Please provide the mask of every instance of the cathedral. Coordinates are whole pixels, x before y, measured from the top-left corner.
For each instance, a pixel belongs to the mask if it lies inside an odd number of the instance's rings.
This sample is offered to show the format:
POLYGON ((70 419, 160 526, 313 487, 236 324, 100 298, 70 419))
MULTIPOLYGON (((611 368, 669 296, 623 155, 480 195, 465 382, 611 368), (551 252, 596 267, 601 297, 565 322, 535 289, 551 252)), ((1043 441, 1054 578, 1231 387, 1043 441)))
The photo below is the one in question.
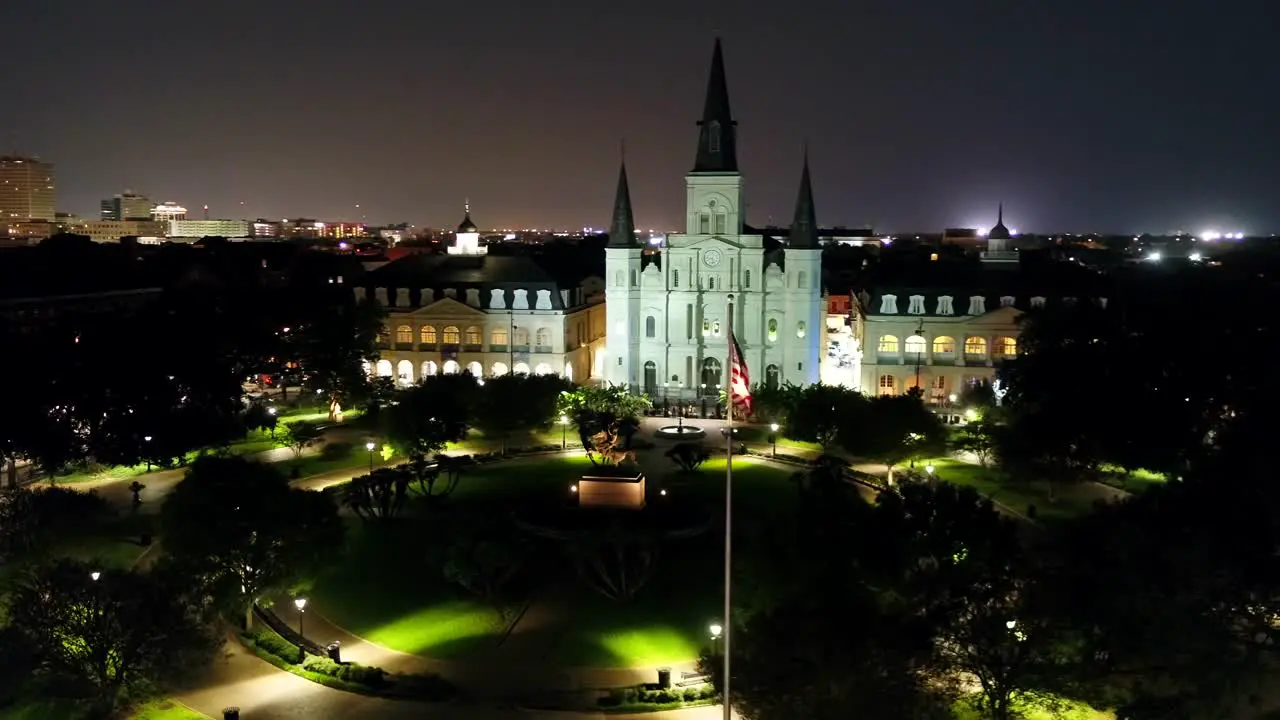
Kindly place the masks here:
POLYGON ((606 255, 606 300, 607 334, 602 376, 609 383, 669 401, 719 394, 727 384, 730 327, 742 350, 753 383, 808 385, 819 381, 820 343, 826 312, 822 292, 821 250, 806 156, 791 230, 785 246, 769 250, 762 235, 747 234, 743 179, 738 170, 735 121, 731 112, 721 44, 716 40, 693 168, 685 177, 686 209, 684 233, 669 235, 659 254, 645 254, 636 236, 625 165, 621 166, 606 255))

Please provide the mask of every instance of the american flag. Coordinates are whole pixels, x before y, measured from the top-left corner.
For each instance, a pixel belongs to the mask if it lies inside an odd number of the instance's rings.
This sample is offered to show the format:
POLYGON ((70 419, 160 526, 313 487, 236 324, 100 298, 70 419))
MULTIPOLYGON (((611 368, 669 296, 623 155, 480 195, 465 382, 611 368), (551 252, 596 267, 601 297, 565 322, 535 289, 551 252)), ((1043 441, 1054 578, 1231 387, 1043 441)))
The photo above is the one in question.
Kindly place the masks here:
POLYGON ((751 398, 749 371, 741 350, 731 329, 729 333, 729 400, 733 406, 735 416, 744 419, 750 416, 752 399, 751 398))

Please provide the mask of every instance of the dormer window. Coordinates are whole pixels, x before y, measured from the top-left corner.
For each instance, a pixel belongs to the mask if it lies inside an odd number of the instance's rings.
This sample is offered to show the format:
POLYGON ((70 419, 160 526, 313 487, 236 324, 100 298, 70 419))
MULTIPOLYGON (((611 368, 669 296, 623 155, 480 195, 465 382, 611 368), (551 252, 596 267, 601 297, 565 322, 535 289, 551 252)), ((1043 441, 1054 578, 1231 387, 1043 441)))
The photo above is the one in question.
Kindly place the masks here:
POLYGON ((971 296, 967 315, 981 315, 986 313, 985 306, 985 296, 971 296))
POLYGON ((1016 301, 1014 296, 1000 296, 1000 307, 1014 307, 1016 301))
POLYGON ((920 295, 911 295, 909 298, 908 314, 918 315, 922 315, 925 313, 924 302, 924 296, 920 295))
POLYGON ((896 304, 897 299, 896 295, 886 294, 881 297, 881 303, 879 312, 883 314, 897 314, 898 312, 896 304))
POLYGON ((1035 296, 1030 299, 1030 308, 1043 308, 1045 305, 1045 297, 1041 296, 1035 296))
POLYGON ((953 296, 939 296, 937 302, 937 307, 936 314, 948 316, 954 315, 953 300, 953 296))

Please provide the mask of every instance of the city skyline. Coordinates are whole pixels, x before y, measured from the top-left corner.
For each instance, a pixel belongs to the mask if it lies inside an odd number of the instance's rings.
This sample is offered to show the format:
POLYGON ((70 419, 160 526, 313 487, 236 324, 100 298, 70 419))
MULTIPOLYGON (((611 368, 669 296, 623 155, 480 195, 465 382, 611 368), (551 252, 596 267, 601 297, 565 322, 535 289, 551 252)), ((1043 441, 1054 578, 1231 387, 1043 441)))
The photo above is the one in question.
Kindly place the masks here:
MULTIPOLYGON (((805 141, 810 147, 818 220, 825 226, 870 226, 887 233, 957 226, 988 228, 1002 200, 1009 223, 1026 231, 1137 232, 1232 230, 1266 234, 1280 224, 1267 162, 1276 145, 1264 127, 1277 102, 1254 89, 1275 84, 1276 65, 1265 62, 1261 20, 1238 7, 1203 13, 1208 4, 1178 2, 1157 15, 1103 5, 1048 10, 995 1, 978 10, 937 5, 932 14, 871 7, 797 17, 778 10, 677 14, 675 5, 659 3, 604 18, 570 5, 530 14, 521 7, 402 9, 376 4, 353 16, 323 8, 298 14, 289 2, 254 12, 165 10, 173 34, 126 34, 162 6, 140 1, 110 14, 64 2, 14 2, 0 10, 9 27, 56 23, 65 43, 95 52, 95 74, 57 57, 8 82, 27 101, 0 112, 14 150, 57 165, 58 209, 91 216, 100 201, 128 188, 210 210, 211 217, 299 217, 450 227, 470 198, 478 224, 495 227, 602 227, 607 223, 620 139, 626 139, 637 225, 669 229, 681 225, 681 193, 669 182, 692 167, 698 113, 713 36, 724 38, 729 84, 742 134, 740 150, 752 225, 787 224, 805 141), (1207 52, 1203 40, 1230 37, 1231 52, 1207 52), (349 37, 339 45, 310 47, 303 39, 349 37), (99 83, 103 74, 147 79, 138 83, 99 83), (412 40, 421 27, 434 28, 419 44, 412 40), (254 33, 270 25, 290 32, 254 33)), ((34 57, 36 33, 17 34, 15 52, 34 57)))

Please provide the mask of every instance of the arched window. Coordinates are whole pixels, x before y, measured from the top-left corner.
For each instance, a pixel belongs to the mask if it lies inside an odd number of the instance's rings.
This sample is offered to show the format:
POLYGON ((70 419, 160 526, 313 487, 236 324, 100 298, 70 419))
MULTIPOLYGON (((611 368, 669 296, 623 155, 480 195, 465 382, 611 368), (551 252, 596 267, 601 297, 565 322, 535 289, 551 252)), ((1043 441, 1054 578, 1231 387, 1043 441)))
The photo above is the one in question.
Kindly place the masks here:
POLYGON ((954 338, 947 336, 940 336, 933 339, 932 350, 933 354, 951 354, 955 352, 955 342, 954 338))
POLYGON ((567 380, 572 381, 573 377, 573 366, 570 364, 566 364, 564 367, 563 377, 567 380))
POLYGON ((985 338, 974 336, 966 338, 964 345, 964 351, 966 355, 977 356, 986 356, 987 344, 985 338))
POLYGON ((808 281, 807 272, 802 270, 798 274, 798 283, 797 287, 803 289, 808 287, 808 281))
POLYGON ((553 371, 550 365, 546 363, 539 363, 535 369, 535 375, 541 376, 546 375, 552 374, 553 371))
POLYGON ((722 383, 721 376, 721 365, 718 359, 714 358, 705 358, 703 362, 701 378, 701 389, 704 394, 717 394, 722 383))
POLYGON ((778 322, 776 318, 770 318, 767 323, 767 341, 771 343, 776 342, 778 331, 778 322))
POLYGON ((707 277, 707 286, 708 290, 715 290, 715 277, 707 277))
POLYGON ((545 328, 538 328, 535 333, 535 346, 542 348, 550 347, 549 331, 545 328))
POLYGON ((615 272, 614 285, 618 287, 623 286, 624 282, 624 274, 622 270, 616 270, 615 272))
POLYGON ((397 385, 406 386, 413 383, 413 363, 408 360, 401 360, 397 365, 397 385))
POLYGON ((796 332, 797 338, 804 338, 806 335, 807 327, 805 321, 801 321, 797 323, 797 328, 796 332))
POLYGON ((434 346, 437 342, 437 332, 435 327, 430 325, 425 325, 420 328, 420 343, 424 345, 430 345, 434 346))
POLYGON ((631 287, 637 287, 639 283, 638 282, 638 271, 635 269, 631 269, 630 274, 630 281, 631 287))
POLYGON ((528 364, 521 362, 517 362, 513 367, 513 373, 519 375, 528 375, 530 370, 528 364))
POLYGON ((751 285, 751 269, 744 270, 744 289, 750 289, 751 285))
POLYGON ((716 212, 714 219, 714 230, 716 234, 722 235, 727 233, 727 212, 720 210, 716 212))
POLYGON ((376 369, 378 377, 391 377, 393 374, 393 369, 392 364, 389 360, 383 359, 379 359, 376 365, 376 369))
POLYGON ((996 345, 995 350, 997 354, 1003 357, 1013 357, 1017 355, 1017 340, 1012 337, 1001 337, 996 339, 996 345))
POLYGON ((479 327, 471 326, 465 330, 465 341, 467 346, 480 346, 483 341, 483 336, 479 327))
POLYGON ((905 352, 909 355, 914 355, 926 353, 926 341, 922 336, 916 335, 912 335, 907 338, 905 342, 905 352))
POLYGON ((443 365, 443 374, 450 375, 459 374, 461 368, 458 362, 452 360, 448 360, 443 365))
POLYGON ((708 126, 708 148, 711 153, 718 153, 721 151, 721 130, 719 121, 712 121, 708 126))
POLYGON ((897 337, 893 335, 882 335, 879 340, 877 348, 878 355, 896 355, 899 351, 899 341, 897 337))
POLYGON ((891 375, 881 375, 878 380, 878 394, 883 396, 896 394, 896 379, 891 375))
POLYGON ((655 361, 648 361, 644 364, 643 387, 646 394, 652 395, 656 387, 657 369, 655 361))
POLYGON ((506 328, 494 328, 491 333, 491 345, 504 347, 507 345, 508 337, 508 333, 506 328))
POLYGON ((679 273, 678 269, 672 269, 671 273, 672 283, 672 288, 679 288, 680 285, 679 280, 679 273))
POLYGON ((705 337, 709 336, 711 332, 711 320, 704 318, 702 325, 702 335, 705 337))
POLYGON ((767 365, 765 372, 765 384, 768 389, 777 389, 780 384, 780 371, 778 365, 767 365))
POLYGON ((421 368, 421 374, 423 378, 437 375, 439 371, 437 363, 433 361, 423 361, 421 368))
POLYGON ((712 335, 715 337, 720 337, 721 333, 721 324, 719 320, 712 321, 712 335))
POLYGON ((529 343, 529 337, 527 329, 518 327, 514 329, 512 343, 514 347, 527 347, 529 343))
POLYGON ((397 327, 396 334, 396 344, 412 344, 413 340, 413 328, 409 325, 401 325, 397 327))
POLYGON ((458 327, 454 326, 448 326, 444 328, 442 335, 442 340, 444 345, 456 345, 460 344, 460 332, 458 327))
POLYGON ((467 365, 467 372, 476 378, 481 378, 483 375, 483 370, 482 365, 478 362, 473 361, 467 365))
POLYGON ((646 317, 645 324, 645 336, 648 338, 652 338, 656 337, 656 318, 651 315, 646 317))
POLYGON ((505 363, 499 362, 495 362, 492 366, 491 371, 491 375, 495 377, 506 375, 509 371, 508 367, 505 363))

